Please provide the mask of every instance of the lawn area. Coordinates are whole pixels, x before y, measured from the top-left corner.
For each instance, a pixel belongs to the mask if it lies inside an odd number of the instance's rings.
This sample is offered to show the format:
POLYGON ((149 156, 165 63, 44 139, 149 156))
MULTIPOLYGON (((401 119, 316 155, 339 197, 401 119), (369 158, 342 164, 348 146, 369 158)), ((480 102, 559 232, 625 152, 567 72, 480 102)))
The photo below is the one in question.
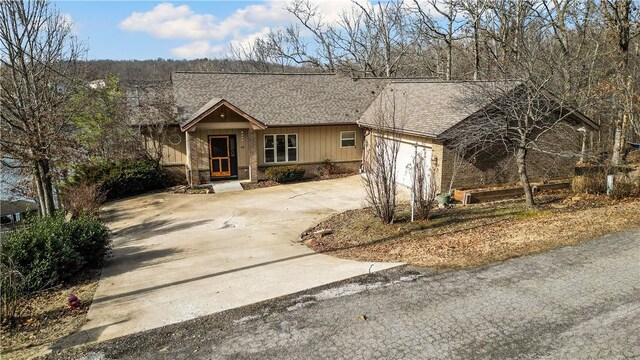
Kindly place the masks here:
POLYGON ((526 208, 521 200, 499 202, 464 206, 457 205, 450 209, 435 209, 428 221, 408 222, 409 210, 408 205, 401 205, 397 222, 387 225, 383 224, 375 218, 369 209, 357 209, 333 216, 305 232, 300 238, 313 250, 342 258, 364 261, 379 261, 402 262, 414 265, 438 268, 458 268, 481 265, 529 254, 547 251, 560 246, 573 245, 588 239, 627 229, 640 227, 640 199, 612 200, 605 196, 585 195, 575 196, 566 190, 537 196, 538 206, 533 210, 526 208), (330 234, 321 237, 312 233, 328 229, 332 230, 330 234))
POLYGON ((44 355, 50 345, 69 335, 81 327, 86 321, 86 315, 98 284, 100 271, 96 270, 89 274, 83 279, 79 279, 75 285, 63 286, 41 292, 25 300, 20 316, 13 327, 2 326, 1 344, 0 351, 2 359, 32 359, 44 355), (67 305, 67 298, 69 294, 74 294, 81 300, 82 305, 79 309, 71 310, 67 305))

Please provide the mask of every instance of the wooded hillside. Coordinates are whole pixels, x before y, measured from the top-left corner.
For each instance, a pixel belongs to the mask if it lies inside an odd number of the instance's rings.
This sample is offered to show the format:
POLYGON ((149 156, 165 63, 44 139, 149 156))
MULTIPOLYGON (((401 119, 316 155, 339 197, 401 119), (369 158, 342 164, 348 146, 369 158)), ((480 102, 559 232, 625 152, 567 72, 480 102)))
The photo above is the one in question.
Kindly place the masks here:
POLYGON ((123 81, 149 81, 170 80, 171 73, 175 71, 214 71, 247 72, 284 71, 290 72, 309 71, 314 71, 309 69, 303 69, 298 66, 280 65, 250 60, 218 59, 205 59, 185 60, 165 59, 160 58, 153 60, 91 60, 84 62, 86 69, 86 80, 104 79, 111 75, 115 76, 123 81))

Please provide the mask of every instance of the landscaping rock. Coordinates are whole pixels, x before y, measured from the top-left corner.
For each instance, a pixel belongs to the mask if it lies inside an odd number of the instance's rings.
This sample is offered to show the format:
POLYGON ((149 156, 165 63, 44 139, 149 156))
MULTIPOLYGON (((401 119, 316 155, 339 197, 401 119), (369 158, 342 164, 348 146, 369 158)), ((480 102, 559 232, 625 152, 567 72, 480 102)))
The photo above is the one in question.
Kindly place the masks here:
POLYGON ((415 225, 414 224, 410 225, 398 228, 398 232, 407 232, 418 231, 423 229, 423 226, 419 225, 415 225))
POLYGON ((329 235, 333 233, 333 230, 331 229, 320 229, 322 230, 318 230, 313 233, 314 236, 321 238, 327 235, 329 235))

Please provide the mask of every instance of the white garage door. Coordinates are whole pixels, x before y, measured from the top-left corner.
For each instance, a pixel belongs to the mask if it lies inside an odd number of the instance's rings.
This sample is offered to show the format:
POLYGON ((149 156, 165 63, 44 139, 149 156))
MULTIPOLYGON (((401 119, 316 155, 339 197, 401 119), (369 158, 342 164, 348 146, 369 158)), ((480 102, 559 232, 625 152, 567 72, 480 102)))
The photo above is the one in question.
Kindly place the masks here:
POLYGON ((400 142, 399 143, 399 149, 396 164, 396 181, 397 183, 411 188, 413 183, 413 166, 416 155, 421 156, 425 159, 424 163, 425 169, 425 173, 429 175, 429 170, 431 165, 432 149, 424 146, 400 142))

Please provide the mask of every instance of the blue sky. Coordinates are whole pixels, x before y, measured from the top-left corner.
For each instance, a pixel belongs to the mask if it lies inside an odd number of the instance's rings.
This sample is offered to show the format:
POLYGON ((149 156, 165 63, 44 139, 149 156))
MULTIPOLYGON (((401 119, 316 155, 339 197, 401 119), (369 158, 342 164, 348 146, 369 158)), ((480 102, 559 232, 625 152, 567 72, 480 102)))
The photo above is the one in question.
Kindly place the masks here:
MULTIPOLYGON (((286 12, 284 0, 265 0, 263 1, 168 1, 164 2, 146 1, 58 1, 54 4, 61 11, 69 15, 74 24, 74 33, 89 46, 88 59, 134 59, 218 57, 228 52, 229 44, 246 44, 257 37, 265 34, 271 28, 286 26, 295 20, 286 12)), ((336 18, 338 13, 350 5, 350 0, 315 0, 319 10, 329 21, 336 18)))

